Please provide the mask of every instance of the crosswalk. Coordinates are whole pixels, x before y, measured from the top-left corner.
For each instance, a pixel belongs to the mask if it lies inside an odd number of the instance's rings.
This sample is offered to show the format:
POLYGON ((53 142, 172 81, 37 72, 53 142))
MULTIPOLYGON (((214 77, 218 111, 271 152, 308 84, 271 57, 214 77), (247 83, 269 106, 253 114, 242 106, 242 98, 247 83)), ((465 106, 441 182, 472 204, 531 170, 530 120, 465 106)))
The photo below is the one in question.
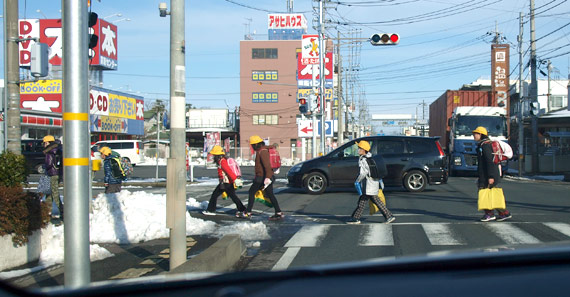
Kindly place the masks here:
POLYGON ((273 267, 273 270, 287 269, 292 264, 299 253, 304 249, 339 249, 338 245, 343 244, 342 249, 347 250, 347 243, 334 242, 336 238, 355 237, 358 233, 358 240, 354 247, 395 247, 407 245, 425 246, 426 252, 431 252, 435 248, 465 248, 489 246, 504 244, 511 245, 538 244, 538 243, 570 240, 570 224, 558 222, 531 223, 515 222, 496 222, 490 223, 468 222, 466 223, 403 223, 387 225, 383 224, 346 225, 342 224, 320 224, 306 225, 300 228, 285 244, 286 251, 273 267))

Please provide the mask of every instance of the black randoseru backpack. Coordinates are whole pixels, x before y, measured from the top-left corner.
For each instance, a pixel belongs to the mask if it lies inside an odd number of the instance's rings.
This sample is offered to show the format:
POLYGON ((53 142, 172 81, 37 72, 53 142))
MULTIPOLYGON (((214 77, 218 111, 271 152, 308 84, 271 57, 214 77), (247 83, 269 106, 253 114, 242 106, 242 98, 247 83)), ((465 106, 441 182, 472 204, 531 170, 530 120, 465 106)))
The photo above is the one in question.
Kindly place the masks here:
POLYGON ((379 179, 383 177, 381 176, 378 168, 374 159, 370 158, 365 158, 369 167, 370 175, 370 177, 374 179, 379 179))

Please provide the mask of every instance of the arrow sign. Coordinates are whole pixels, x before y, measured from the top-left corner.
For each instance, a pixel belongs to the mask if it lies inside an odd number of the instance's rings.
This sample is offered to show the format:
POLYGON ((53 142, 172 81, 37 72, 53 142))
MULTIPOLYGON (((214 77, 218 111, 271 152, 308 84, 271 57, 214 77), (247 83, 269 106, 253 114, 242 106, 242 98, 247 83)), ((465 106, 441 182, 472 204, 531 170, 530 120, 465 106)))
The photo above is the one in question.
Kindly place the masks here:
POLYGON ((307 128, 309 127, 305 127, 300 130, 304 133, 312 132, 314 130, 312 129, 307 128))
POLYGON ((312 121, 310 120, 300 120, 298 124, 298 137, 312 137, 314 129, 313 130, 312 121))

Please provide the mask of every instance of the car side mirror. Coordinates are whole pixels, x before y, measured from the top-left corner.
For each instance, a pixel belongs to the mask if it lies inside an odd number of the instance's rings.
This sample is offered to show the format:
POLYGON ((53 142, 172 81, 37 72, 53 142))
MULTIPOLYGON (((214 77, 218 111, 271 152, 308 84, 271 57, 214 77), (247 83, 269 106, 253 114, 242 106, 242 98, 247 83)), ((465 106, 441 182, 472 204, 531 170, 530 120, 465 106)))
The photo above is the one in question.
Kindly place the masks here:
POLYGON ((452 125, 452 118, 449 118, 448 121, 448 126, 451 127, 452 125))
POLYGON ((337 156, 339 159, 345 158, 344 157, 343 152, 339 152, 337 156))

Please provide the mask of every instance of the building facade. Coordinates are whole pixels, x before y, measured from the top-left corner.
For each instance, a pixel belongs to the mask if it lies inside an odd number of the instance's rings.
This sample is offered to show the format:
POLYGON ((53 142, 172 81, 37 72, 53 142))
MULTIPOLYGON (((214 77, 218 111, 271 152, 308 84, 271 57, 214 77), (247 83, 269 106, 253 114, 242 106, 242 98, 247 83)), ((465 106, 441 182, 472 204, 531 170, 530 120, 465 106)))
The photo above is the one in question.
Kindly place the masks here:
POLYGON ((297 149, 298 145, 297 118, 299 112, 297 98, 297 55, 300 54, 301 40, 267 40, 263 41, 251 40, 240 41, 240 108, 239 112, 240 122, 240 144, 242 148, 249 147, 249 136, 258 135, 264 139, 267 144, 277 144, 282 157, 289 158, 295 158, 300 153, 297 149))

